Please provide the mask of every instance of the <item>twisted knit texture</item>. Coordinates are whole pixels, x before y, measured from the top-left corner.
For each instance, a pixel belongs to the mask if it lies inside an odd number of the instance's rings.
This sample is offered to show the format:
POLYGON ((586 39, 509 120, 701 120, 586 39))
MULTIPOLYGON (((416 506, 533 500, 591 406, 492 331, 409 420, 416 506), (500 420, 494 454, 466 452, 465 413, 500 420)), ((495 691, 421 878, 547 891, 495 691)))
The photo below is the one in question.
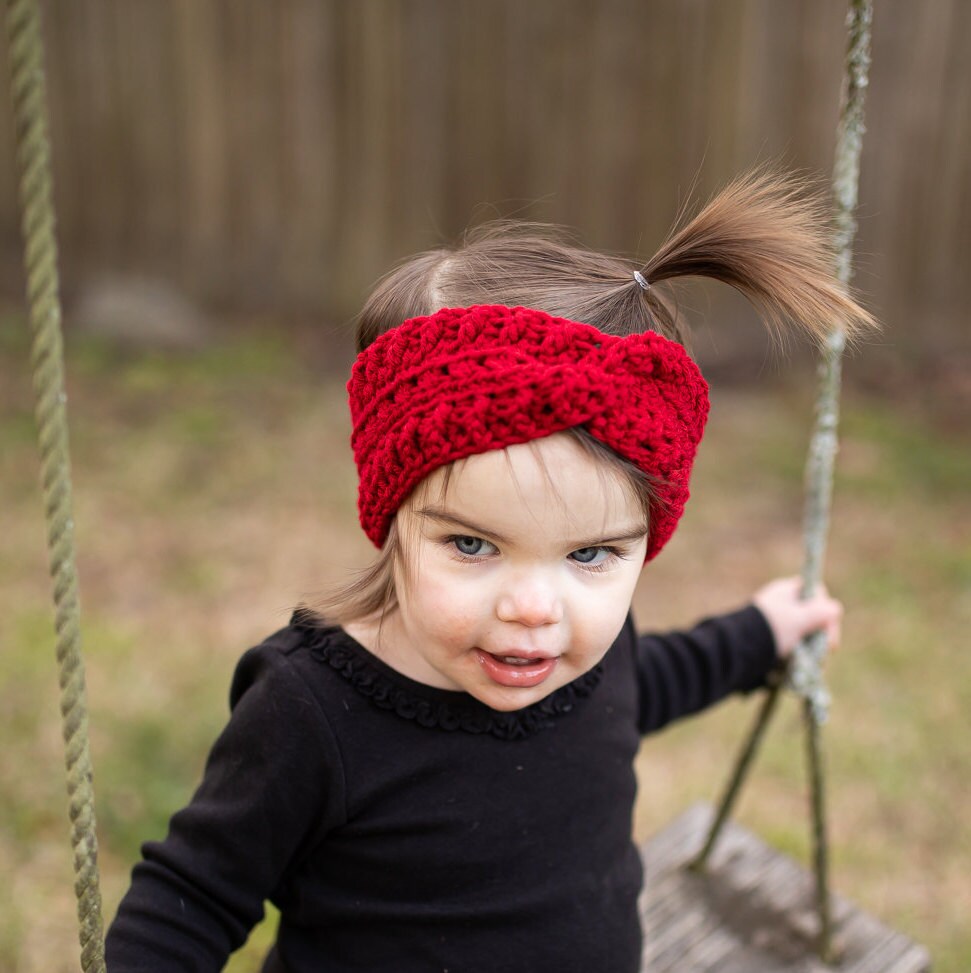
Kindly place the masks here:
POLYGON ((469 308, 452 308, 409 320, 380 336, 357 357, 348 386, 353 429, 351 441, 359 472, 359 509, 362 528, 378 548, 384 543, 396 511, 419 482, 440 466, 469 456, 537 439, 581 425, 596 438, 650 476, 656 492, 646 558, 656 557, 674 531, 688 498, 690 472, 709 409, 707 382, 682 346, 653 332, 623 336, 606 335, 593 327, 527 308, 483 305, 469 308))

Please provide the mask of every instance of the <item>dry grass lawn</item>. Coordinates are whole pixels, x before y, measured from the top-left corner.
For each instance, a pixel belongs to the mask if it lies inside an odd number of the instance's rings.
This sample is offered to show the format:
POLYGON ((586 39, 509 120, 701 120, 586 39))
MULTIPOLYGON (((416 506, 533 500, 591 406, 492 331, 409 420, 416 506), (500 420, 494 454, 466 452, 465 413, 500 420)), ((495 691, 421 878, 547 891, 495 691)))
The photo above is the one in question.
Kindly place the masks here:
MULTIPOLYGON (((141 840, 161 834, 168 816, 189 797, 210 741, 226 716, 226 691, 236 656, 286 619, 293 603, 363 562, 370 550, 356 523, 341 376, 305 338, 292 349, 270 330, 247 328, 217 348, 190 358, 118 355, 98 345, 70 343, 69 378, 76 513, 106 915, 114 913, 141 840)), ((848 606, 844 649, 829 667, 836 706, 826 732, 835 884, 840 892, 931 947, 939 973, 971 970, 971 828, 969 824, 971 656, 966 647, 971 618, 971 452, 967 438, 943 434, 906 401, 876 402, 848 396, 827 580, 848 606)), ((14 973, 66 973, 78 967, 45 558, 22 321, 9 314, 0 320, 0 693, 4 743, 0 755, 0 872, 5 875, 6 903, 0 914, 0 968, 14 973)), ((642 627, 678 625, 738 603, 763 579, 799 570, 801 472, 811 405, 810 379, 791 392, 776 379, 748 392, 716 389, 713 416, 687 518, 665 555, 646 570, 635 606, 642 627)), ((717 793, 751 713, 751 702, 732 702, 650 740, 643 750, 637 833, 642 838, 693 801, 717 793)), ((784 705, 741 804, 741 819, 788 853, 806 855, 805 791, 798 709, 784 705)), ((270 931, 264 926, 230 968, 254 971, 270 931)))

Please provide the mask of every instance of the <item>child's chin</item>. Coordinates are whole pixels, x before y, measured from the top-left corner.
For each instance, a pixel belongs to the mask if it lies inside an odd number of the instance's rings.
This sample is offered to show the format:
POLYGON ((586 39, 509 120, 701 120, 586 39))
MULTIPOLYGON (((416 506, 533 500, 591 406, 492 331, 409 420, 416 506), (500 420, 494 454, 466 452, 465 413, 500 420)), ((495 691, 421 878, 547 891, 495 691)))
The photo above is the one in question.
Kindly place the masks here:
POLYGON ((556 689, 556 685, 551 684, 549 688, 545 685, 523 689, 512 689, 501 687, 497 687, 475 693, 476 698, 492 709, 498 712, 513 712, 524 709, 542 700, 556 689))

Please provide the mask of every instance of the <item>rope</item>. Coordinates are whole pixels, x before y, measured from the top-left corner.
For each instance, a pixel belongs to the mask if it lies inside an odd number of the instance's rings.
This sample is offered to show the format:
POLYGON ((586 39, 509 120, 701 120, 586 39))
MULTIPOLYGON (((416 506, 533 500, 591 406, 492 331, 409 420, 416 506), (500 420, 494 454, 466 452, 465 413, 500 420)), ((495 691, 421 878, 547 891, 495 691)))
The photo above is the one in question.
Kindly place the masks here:
POLYGON ((79 604, 73 540, 72 507, 56 245, 39 8, 36 0, 7 0, 6 16, 20 177, 19 184, 30 318, 35 411, 41 457, 41 473, 47 528, 50 573, 52 577, 64 742, 82 967, 85 973, 105 973, 91 762, 88 740, 84 670, 80 647, 79 604))
MULTIPOLYGON (((855 210, 857 205, 866 90, 868 86, 872 24, 872 0, 851 0, 847 21, 848 41, 833 177, 836 262, 836 274, 844 285, 849 285, 852 274, 852 252, 856 229, 855 210)), ((811 801, 813 856, 816 881, 816 904, 819 917, 818 952, 825 963, 834 961, 828 873, 829 867, 821 727, 828 715, 830 697, 821 669, 828 648, 824 632, 810 634, 795 651, 790 681, 793 689, 802 696, 811 801)), ((829 337, 821 366, 816 423, 807 466, 808 489, 805 524, 805 561, 803 571, 803 593, 807 596, 820 584, 829 524, 837 440, 842 355, 845 347, 845 334, 840 328, 829 337)))
MULTIPOLYGON (((868 81, 872 19, 872 0, 852 0, 848 18, 848 42, 841 112, 837 135, 833 178, 836 266, 836 276, 846 286, 852 278, 852 251, 856 230, 855 210, 857 205, 861 148, 864 129, 864 102, 868 81)), ((804 536, 805 558, 802 577, 804 594, 810 594, 820 583, 829 525, 837 440, 842 357, 846 339, 842 329, 837 329, 828 337, 820 370, 820 379, 816 407, 816 421, 807 463, 807 493, 804 536)), ((825 723, 828 714, 829 694, 823 681, 822 664, 827 648, 824 632, 810 635, 796 648, 790 681, 793 689, 811 704, 816 722, 825 723)))
MULTIPOLYGON (((830 699, 821 671, 827 648, 825 634, 821 632, 809 636, 796 649, 786 679, 780 679, 768 692, 740 754, 701 853, 689 865, 695 871, 703 870, 738 796, 785 682, 802 698, 810 788, 814 869, 816 880, 816 904, 819 917, 818 953, 825 962, 833 961, 829 888, 821 725, 827 718, 830 699)), ((857 205, 865 94, 868 84, 873 0, 850 0, 847 18, 848 39, 832 186, 834 197, 836 275, 846 285, 852 275, 852 250, 856 227, 854 212, 857 205)), ((837 441, 842 354, 845 347, 845 333, 837 328, 827 342, 820 368, 815 423, 808 454, 802 583, 804 597, 819 586, 828 532, 837 441)))

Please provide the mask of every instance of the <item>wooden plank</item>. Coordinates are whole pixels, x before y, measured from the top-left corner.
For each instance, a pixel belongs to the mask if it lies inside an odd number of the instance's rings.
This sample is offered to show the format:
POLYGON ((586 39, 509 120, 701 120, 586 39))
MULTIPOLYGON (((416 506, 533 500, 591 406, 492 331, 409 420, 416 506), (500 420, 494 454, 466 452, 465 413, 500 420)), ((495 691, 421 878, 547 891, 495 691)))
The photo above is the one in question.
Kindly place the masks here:
POLYGON ((800 864, 777 852, 736 824, 728 823, 704 874, 693 873, 685 867, 703 844, 712 814, 710 807, 698 805, 689 809, 642 848, 646 879, 640 908, 645 938, 642 968, 647 973, 822 973, 834 969, 844 973, 924 973, 931 968, 928 951, 838 896, 833 896, 834 939, 839 956, 835 967, 826 966, 813 953, 816 926, 813 878, 800 864))

